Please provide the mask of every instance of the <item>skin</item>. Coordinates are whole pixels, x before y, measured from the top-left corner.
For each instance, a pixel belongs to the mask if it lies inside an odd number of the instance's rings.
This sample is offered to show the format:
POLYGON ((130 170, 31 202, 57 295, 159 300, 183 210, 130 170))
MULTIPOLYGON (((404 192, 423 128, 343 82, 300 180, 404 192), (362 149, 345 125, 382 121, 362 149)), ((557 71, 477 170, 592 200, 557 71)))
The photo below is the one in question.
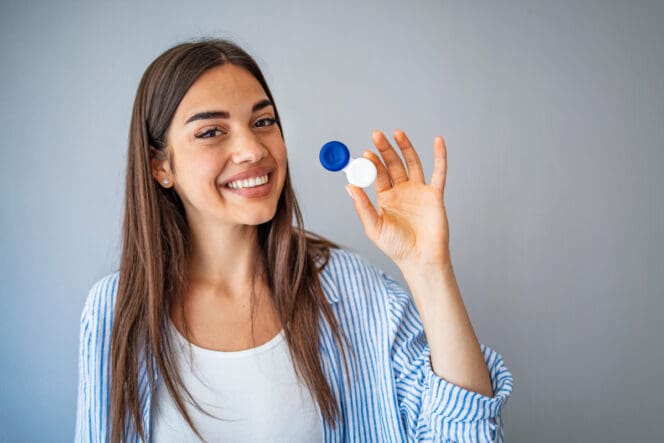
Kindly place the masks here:
MULTIPOLYGON (((286 149, 277 124, 265 125, 267 119, 274 118, 274 110, 271 106, 252 113, 251 106, 267 97, 258 81, 241 68, 226 64, 206 71, 191 87, 178 107, 167 136, 168 154, 172 159, 173 171, 167 161, 153 160, 153 175, 160 184, 167 179, 177 192, 184 204, 192 237, 192 258, 189 270, 193 289, 185 298, 185 311, 192 313, 187 322, 194 326, 193 336, 210 349, 237 350, 253 346, 242 333, 229 335, 227 330, 248 331, 249 319, 247 297, 254 268, 251 258, 255 247, 256 226, 274 217, 287 170, 286 149), (238 196, 218 185, 221 181, 256 166, 274 167, 272 191, 263 199, 249 199, 238 196), (195 113, 209 110, 226 110, 231 118, 202 120, 184 124, 195 113), (194 137, 206 132, 212 137, 204 140, 194 137)), ((404 132, 397 129, 394 138, 406 161, 405 166, 383 133, 375 130, 371 137, 381 157, 370 151, 363 154, 376 165, 378 174, 374 185, 377 203, 376 208, 361 188, 346 186, 367 236, 396 263, 403 274, 422 318, 427 339, 431 349, 431 364, 435 373, 450 382, 489 397, 493 396, 489 373, 464 305, 453 270, 449 250, 449 230, 443 198, 447 166, 445 142, 439 135, 434 141, 434 169, 430 183, 426 185, 419 157, 404 132)), ((258 321, 263 342, 274 336, 280 328, 268 303, 262 303, 258 321)))
MULTIPOLYGON (((209 69, 197 79, 184 96, 176 111, 167 135, 167 150, 173 165, 172 170, 167 159, 152 161, 152 174, 162 187, 173 187, 183 201, 192 242, 192 256, 189 266, 190 290, 184 297, 187 323, 192 329, 191 340, 205 348, 229 351, 251 348, 249 297, 255 267, 251 257, 256 247, 256 226, 273 218, 286 175, 287 165, 286 148, 278 125, 274 123, 275 114, 272 105, 252 113, 252 106, 268 97, 259 82, 244 69, 231 65, 209 69), (273 184, 270 194, 260 198, 244 198, 219 185, 231 177, 255 167, 267 167, 273 169, 270 179, 273 184), (216 118, 186 122, 193 114, 212 110, 224 110, 230 114, 230 118, 216 118)), ((258 299, 257 342, 265 342, 280 330, 274 309, 267 303, 260 303, 267 298, 267 285, 259 281, 257 287, 258 299)), ((176 303, 170 315, 176 326, 182 332, 176 303)))
POLYGON ((449 249, 449 229, 443 196, 447 169, 446 146, 443 138, 439 136, 434 139, 434 168, 430 182, 426 184, 419 156, 404 132, 398 129, 394 134, 394 138, 406 162, 406 166, 382 132, 374 131, 371 137, 383 160, 369 150, 362 154, 376 165, 378 175, 373 185, 376 192, 377 209, 362 188, 347 185, 346 189, 353 200, 355 209, 363 225, 366 235, 397 265, 404 276, 422 319, 426 336, 430 347, 432 368, 437 375, 454 384, 489 397, 494 397, 489 372, 463 302, 453 269, 449 249))

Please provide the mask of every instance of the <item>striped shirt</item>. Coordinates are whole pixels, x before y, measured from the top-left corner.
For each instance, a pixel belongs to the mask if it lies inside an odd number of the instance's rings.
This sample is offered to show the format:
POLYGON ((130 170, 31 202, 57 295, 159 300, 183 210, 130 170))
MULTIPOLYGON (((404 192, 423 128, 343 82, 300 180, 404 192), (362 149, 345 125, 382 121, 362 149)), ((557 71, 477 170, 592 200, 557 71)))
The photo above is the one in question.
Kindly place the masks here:
MULTIPOLYGON (((393 279, 355 253, 345 250, 331 249, 330 261, 320 274, 320 281, 327 300, 344 333, 348 336, 353 352, 348 352, 350 381, 346 379, 342 358, 330 329, 322 314, 320 318, 320 351, 323 370, 342 412, 340 421, 334 429, 324 421, 324 441, 329 442, 400 442, 405 441, 446 442, 503 442, 501 411, 512 391, 513 378, 499 354, 484 344, 480 345, 492 382, 494 397, 487 397, 448 382, 433 372, 430 362, 430 351, 419 314, 411 296, 393 279)), ((108 412, 110 405, 109 360, 112 323, 119 273, 115 272, 100 279, 91 289, 81 314, 78 402, 75 442, 106 442, 109 438, 108 412)), ((142 425, 150 437, 151 394, 144 357, 139 366, 139 397, 142 425)), ((140 442, 138 434, 132 431, 128 436, 127 442, 140 442)))

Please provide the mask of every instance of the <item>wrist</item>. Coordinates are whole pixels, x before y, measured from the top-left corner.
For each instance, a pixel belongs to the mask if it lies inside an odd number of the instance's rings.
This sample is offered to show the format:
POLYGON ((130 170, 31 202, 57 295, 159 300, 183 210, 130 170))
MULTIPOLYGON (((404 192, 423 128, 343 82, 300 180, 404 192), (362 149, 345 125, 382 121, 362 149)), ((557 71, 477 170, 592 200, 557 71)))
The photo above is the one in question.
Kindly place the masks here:
POLYGON ((440 297, 442 293, 454 293, 458 291, 458 287, 451 262, 446 263, 410 265, 398 266, 410 289, 413 296, 418 302, 421 300, 425 301, 431 297, 436 298, 440 297))
POLYGON ((447 280, 454 277, 454 272, 451 261, 447 260, 430 263, 423 263, 409 262, 398 264, 397 265, 402 274, 406 280, 420 281, 435 280, 447 280))

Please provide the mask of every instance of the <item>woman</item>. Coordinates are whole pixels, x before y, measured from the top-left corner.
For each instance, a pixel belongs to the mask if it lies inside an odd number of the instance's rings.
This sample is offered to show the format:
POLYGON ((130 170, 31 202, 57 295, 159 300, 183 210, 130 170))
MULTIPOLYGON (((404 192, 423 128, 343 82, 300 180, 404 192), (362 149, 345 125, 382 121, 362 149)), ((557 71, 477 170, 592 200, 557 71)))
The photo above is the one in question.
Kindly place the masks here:
POLYGON ((427 186, 418 156, 403 131, 394 135, 407 167, 382 133, 375 131, 372 138, 381 156, 365 151, 379 171, 374 185, 379 209, 375 208, 361 188, 347 187, 367 235, 402 270, 412 297, 390 278, 355 254, 303 229, 301 215, 290 183, 285 142, 276 106, 264 77, 253 59, 235 44, 219 39, 176 45, 157 58, 146 70, 136 94, 130 130, 120 271, 103 277, 91 290, 82 313, 80 371, 76 441, 215 441, 478 441, 502 441, 501 410, 512 390, 512 377, 497 353, 478 343, 463 304, 450 262, 447 219, 442 199, 446 173, 446 152, 442 136, 434 140, 435 162, 432 180, 427 186))

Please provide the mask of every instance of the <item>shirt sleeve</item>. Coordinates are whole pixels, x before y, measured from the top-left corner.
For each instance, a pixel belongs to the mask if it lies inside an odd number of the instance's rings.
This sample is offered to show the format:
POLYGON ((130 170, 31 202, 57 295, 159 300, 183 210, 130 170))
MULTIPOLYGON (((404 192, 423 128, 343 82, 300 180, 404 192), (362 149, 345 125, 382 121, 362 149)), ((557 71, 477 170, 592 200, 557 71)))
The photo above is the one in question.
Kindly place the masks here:
POLYGON ((83 442, 106 442, 108 437, 106 430, 107 421, 108 379, 106 375, 108 370, 108 359, 110 339, 111 322, 106 320, 106 309, 111 298, 106 295, 114 288, 114 281, 110 278, 105 278, 96 283, 90 291, 81 314, 79 341, 79 366, 77 410, 74 440, 76 443, 83 442))
POLYGON ((79 338, 78 384, 76 425, 75 430, 75 443, 86 441, 90 436, 90 431, 87 419, 92 414, 90 402, 89 388, 90 371, 88 359, 89 353, 88 342, 89 344, 89 332, 90 318, 88 305, 89 295, 81 314, 79 338))
POLYGON ((419 314, 411 296, 406 292, 389 276, 381 272, 383 280, 388 290, 393 338, 391 352, 393 369, 401 418, 409 439, 415 441, 458 442, 503 442, 501 411, 512 391, 513 378, 499 354, 487 346, 480 345, 491 379, 494 394, 493 398, 468 390, 447 381, 433 372, 430 360, 430 351, 419 314))

